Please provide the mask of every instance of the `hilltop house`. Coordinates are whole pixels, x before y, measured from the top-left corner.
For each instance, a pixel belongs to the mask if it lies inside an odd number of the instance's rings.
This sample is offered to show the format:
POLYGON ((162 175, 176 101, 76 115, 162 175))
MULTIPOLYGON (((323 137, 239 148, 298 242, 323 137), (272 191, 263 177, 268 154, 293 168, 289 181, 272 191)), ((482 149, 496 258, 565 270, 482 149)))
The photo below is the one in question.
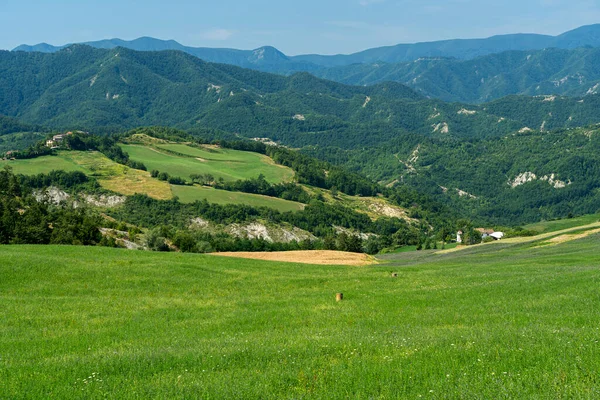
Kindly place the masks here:
POLYGON ((50 148, 54 149, 59 147, 62 141, 68 136, 73 134, 73 132, 68 131, 70 132, 68 132, 64 134, 59 134, 55 135, 50 139, 46 141, 46 147, 50 147, 50 148))

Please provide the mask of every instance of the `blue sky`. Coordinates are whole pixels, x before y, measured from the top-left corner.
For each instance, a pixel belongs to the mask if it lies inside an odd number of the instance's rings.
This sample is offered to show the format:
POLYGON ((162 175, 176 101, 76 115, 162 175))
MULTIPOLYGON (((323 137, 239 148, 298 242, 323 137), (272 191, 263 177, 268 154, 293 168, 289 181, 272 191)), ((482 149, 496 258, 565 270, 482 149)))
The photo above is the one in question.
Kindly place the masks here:
POLYGON ((0 49, 11 49, 20 44, 35 44, 44 41, 58 46, 66 43, 113 38, 132 39, 142 36, 149 36, 165 39, 174 39, 185 45, 196 46, 252 49, 265 45, 272 45, 290 55, 310 53, 330 54, 337 53, 349 53, 378 46, 455 38, 487 37, 496 34, 526 32, 556 35, 579 26, 600 22, 600 0, 594 0, 300 0, 201 0, 197 1, 177 0, 164 1, 152 0, 141 1, 115 0, 91 1, 81 0, 3 0, 0 9, 0 49))

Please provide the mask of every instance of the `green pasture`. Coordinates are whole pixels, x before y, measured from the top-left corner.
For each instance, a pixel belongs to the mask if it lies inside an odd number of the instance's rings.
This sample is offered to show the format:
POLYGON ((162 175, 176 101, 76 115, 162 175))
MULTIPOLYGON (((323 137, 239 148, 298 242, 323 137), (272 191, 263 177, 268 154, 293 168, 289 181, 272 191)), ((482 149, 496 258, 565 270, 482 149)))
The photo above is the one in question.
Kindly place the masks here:
POLYGON ((575 227, 594 223, 600 221, 600 214, 591 214, 578 217, 561 219, 560 220, 544 221, 527 225, 524 228, 535 231, 539 233, 547 233, 575 227))
POLYGON ((31 159, 5 160, 0 160, 0 169, 7 165, 11 167, 16 174, 30 175, 34 175, 42 173, 47 173, 53 170, 78 171, 86 172, 85 169, 70 159, 66 159, 58 155, 56 156, 44 156, 31 159))
POLYGON ((133 160, 143 162, 149 170, 156 170, 186 179, 192 174, 211 174, 216 178, 222 178, 227 181, 232 181, 242 179, 255 178, 263 174, 266 180, 273 183, 277 183, 290 180, 293 176, 293 170, 274 164, 268 157, 255 153, 216 148, 201 149, 180 144, 161 144, 154 148, 137 145, 120 145, 128 153, 133 160))
POLYGON ((288 398, 393 399, 562 399, 600 397, 600 267, 599 235, 558 245, 537 247, 529 243, 478 246, 454 253, 413 252, 387 256, 384 264, 371 267, 318 266, 220 258, 213 256, 60 246, 0 246, 0 398, 149 399, 179 398, 276 399, 288 398), (345 293, 343 302, 334 301, 337 291, 345 293))
POLYGON ((205 199, 211 203, 222 204, 244 204, 255 207, 269 207, 283 212, 290 211, 297 211, 304 208, 303 204, 282 199, 259 195, 239 192, 234 192, 199 186, 189 186, 171 185, 171 190, 174 196, 177 196, 182 203, 189 203, 205 199))

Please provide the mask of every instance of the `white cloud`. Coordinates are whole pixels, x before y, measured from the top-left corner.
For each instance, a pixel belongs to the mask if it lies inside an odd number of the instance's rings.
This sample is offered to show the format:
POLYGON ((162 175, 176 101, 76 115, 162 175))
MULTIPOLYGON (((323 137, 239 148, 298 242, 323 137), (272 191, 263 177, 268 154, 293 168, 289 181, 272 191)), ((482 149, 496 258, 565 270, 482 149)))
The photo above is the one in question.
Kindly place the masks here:
POLYGON ((226 29, 211 29, 213 30, 205 31, 198 36, 202 39, 214 41, 223 41, 227 40, 232 37, 235 33, 234 31, 226 29))

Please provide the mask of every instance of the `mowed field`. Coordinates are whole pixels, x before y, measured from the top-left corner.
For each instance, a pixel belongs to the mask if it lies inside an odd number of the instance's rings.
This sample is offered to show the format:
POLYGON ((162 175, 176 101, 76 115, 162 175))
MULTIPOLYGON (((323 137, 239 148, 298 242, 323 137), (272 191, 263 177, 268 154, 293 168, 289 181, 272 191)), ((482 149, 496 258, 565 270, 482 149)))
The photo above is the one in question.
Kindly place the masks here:
POLYGON ((9 165, 16 174, 32 175, 42 173, 48 173, 53 170, 80 171, 87 175, 95 177, 102 186, 107 189, 123 195, 133 195, 137 193, 143 193, 160 200, 166 200, 173 197, 168 183, 151 178, 149 172, 133 169, 112 161, 101 153, 94 151, 59 151, 57 155, 27 159, 7 161, 0 161, 0 166, 9 165))
MULTIPOLYGON (((304 208, 303 204, 291 201, 259 195, 228 191, 199 186, 182 186, 170 185, 166 182, 151 177, 149 172, 133 169, 115 162, 98 152, 92 151, 61 151, 55 156, 46 156, 30 159, 6 161, 0 160, 0 169, 5 165, 10 165, 15 173, 29 175, 43 173, 48 173, 53 170, 80 171, 90 176, 95 177, 104 188, 124 195, 145 194, 156 199, 165 200, 178 196, 181 202, 188 203, 205 199, 211 203, 222 204, 245 204, 256 207, 269 207, 283 212, 300 210, 304 208)), ((292 171, 284 168, 282 176, 291 177, 292 171)), ((272 167, 281 170, 279 166, 271 166, 267 162, 265 171, 272 167)), ((197 149, 182 145, 164 145, 168 146, 184 146, 194 151, 197 149)), ((159 154, 148 148, 154 154, 159 154)))
POLYGON ((166 254, 113 249, 57 246, 0 246, 0 398, 275 398, 400 398, 523 399, 598 398, 600 394, 600 236, 596 235, 550 246, 525 243, 478 246, 456 253, 440 254, 417 252, 389 256, 384 264, 357 267, 308 265, 183 254, 166 254), (337 291, 345 293, 343 302, 334 301, 337 291))
POLYGON ((217 179, 222 178, 226 181, 232 181, 243 179, 255 178, 263 174, 266 180, 272 183, 278 183, 291 180, 293 173, 291 169, 277 165, 269 158, 260 154, 213 147, 201 148, 192 147, 182 144, 160 144, 153 147, 130 144, 121 146, 130 156, 134 160, 143 162, 149 170, 156 170, 186 179, 189 179, 190 174, 211 174, 217 179))
POLYGON ((177 196, 182 203, 192 203, 192 202, 206 199, 209 202, 217 204, 243 204, 255 207, 268 207, 276 209, 282 212, 293 211, 298 211, 304 209, 304 204, 287 200, 265 196, 240 192, 233 192, 195 185, 196 186, 189 186, 171 185, 171 189, 174 196, 177 196))

